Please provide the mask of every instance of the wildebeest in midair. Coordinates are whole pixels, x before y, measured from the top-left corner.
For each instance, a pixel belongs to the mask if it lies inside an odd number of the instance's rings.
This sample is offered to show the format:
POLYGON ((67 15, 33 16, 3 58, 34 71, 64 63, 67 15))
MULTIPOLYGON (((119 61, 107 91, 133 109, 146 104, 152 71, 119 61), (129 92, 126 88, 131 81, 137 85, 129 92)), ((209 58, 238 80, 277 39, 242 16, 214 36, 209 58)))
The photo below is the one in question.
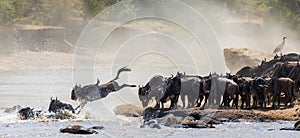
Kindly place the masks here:
POLYGON ((81 110, 87 103, 87 102, 91 102, 102 98, 105 98, 109 93, 117 91, 125 87, 136 87, 136 85, 125 84, 119 85, 116 81, 118 78, 121 72, 126 71, 131 71, 131 69, 126 67, 124 67, 118 70, 116 77, 110 81, 104 84, 99 85, 100 82, 97 78, 97 82, 96 84, 92 84, 81 87, 81 85, 75 85, 71 92, 71 99, 76 101, 80 101, 80 105, 75 108, 76 111, 79 107, 80 109, 77 114, 79 114, 81 110))

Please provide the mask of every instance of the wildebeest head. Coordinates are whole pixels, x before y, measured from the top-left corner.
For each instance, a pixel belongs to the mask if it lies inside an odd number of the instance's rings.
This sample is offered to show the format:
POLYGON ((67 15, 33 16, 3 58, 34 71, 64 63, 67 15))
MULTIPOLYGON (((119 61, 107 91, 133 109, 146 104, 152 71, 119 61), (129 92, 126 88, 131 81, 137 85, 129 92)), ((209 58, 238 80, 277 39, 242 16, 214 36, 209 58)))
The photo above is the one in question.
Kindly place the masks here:
POLYGON ((147 85, 140 87, 139 85, 138 96, 139 94, 139 99, 142 103, 142 106, 145 107, 147 106, 150 99, 149 99, 148 95, 151 91, 151 89, 149 85, 149 83, 145 84, 147 85))
POLYGON ((54 99, 51 97, 50 100, 50 102, 48 110, 49 112, 54 110, 54 106, 55 106, 57 102, 58 102, 60 101, 56 99, 58 98, 54 99))
POLYGON ((139 96, 144 96, 149 94, 151 90, 150 85, 149 87, 149 83, 145 84, 147 85, 140 87, 139 85, 139 89, 138 92, 139 96))
POLYGON ((267 88, 268 86, 266 80, 260 77, 257 77, 254 81, 254 87, 257 89, 263 90, 267 88))
POLYGON ((211 87, 211 79, 209 78, 205 78, 203 81, 203 87, 204 91, 210 91, 211 87))
POLYGON ((78 100, 78 98, 79 98, 77 94, 80 93, 81 89, 81 85, 77 85, 77 83, 72 90, 71 93, 71 100, 75 100, 74 101, 78 100))
MULTIPOLYGON (((178 72, 177 73, 177 74, 174 78, 172 74, 172 76, 168 78, 167 84, 167 88, 165 89, 173 89, 170 91, 176 90, 174 89, 179 89, 179 91, 175 91, 180 93, 181 83, 182 74, 178 72)), ((167 90, 165 91, 169 91, 171 90, 167 90)))

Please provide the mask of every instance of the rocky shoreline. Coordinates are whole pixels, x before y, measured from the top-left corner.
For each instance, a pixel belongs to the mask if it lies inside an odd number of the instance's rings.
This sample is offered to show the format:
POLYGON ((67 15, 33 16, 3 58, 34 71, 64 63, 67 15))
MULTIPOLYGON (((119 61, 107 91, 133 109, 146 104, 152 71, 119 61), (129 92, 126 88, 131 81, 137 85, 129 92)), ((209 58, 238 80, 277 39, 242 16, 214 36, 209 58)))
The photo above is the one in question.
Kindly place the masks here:
POLYGON ((278 120, 293 121, 300 120, 300 105, 296 104, 293 108, 282 109, 272 110, 273 109, 267 110, 261 110, 253 109, 249 110, 235 109, 219 109, 207 108, 203 110, 199 108, 179 109, 174 110, 162 109, 157 110, 152 108, 153 107, 143 108, 138 106, 132 105, 121 105, 116 107, 114 111, 118 115, 124 115, 128 117, 143 117, 144 122, 141 127, 160 128, 160 125, 168 126, 172 127, 193 128, 213 128, 215 124, 220 124, 224 122, 240 122, 245 120, 249 121, 260 122, 270 122, 278 120))

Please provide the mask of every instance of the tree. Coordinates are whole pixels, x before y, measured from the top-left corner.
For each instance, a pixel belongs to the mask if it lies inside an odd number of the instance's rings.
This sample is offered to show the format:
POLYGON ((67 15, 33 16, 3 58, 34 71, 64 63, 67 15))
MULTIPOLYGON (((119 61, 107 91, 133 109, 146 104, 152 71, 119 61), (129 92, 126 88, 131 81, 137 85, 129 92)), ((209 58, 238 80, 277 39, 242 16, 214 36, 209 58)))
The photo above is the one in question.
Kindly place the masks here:
POLYGON ((0 24, 6 24, 12 21, 15 16, 16 10, 13 4, 14 2, 14 0, 1 0, 0 3, 0 24))

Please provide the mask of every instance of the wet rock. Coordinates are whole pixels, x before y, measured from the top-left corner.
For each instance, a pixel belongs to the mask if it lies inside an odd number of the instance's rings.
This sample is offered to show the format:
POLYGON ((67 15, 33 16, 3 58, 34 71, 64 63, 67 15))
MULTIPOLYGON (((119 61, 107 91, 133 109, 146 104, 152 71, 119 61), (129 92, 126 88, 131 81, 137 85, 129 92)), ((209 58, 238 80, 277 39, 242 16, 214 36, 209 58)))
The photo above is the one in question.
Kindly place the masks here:
POLYGON ((68 126, 64 128, 61 128, 60 131, 62 133, 78 134, 97 134, 99 133, 95 130, 99 130, 105 128, 102 126, 94 126, 90 128, 86 128, 80 125, 74 125, 72 126, 68 126))
POLYGON ((298 121, 294 124, 294 128, 282 128, 279 130, 293 130, 300 131, 300 120, 298 121))
POLYGON ((143 125, 139 127, 142 128, 146 128, 148 126, 150 128, 154 128, 161 129, 160 125, 159 125, 157 120, 156 119, 152 119, 150 120, 144 121, 143 125))
POLYGON ((167 115, 167 113, 168 109, 156 109, 152 107, 149 107, 145 109, 143 116, 144 121, 148 121, 153 119, 162 117, 166 115, 167 115))
POLYGON ((120 105, 116 107, 115 108, 114 110, 115 114, 120 115, 124 115, 130 117, 138 117, 143 116, 144 112, 144 108, 143 107, 139 107, 134 105, 128 104, 124 105, 120 105))
POLYGON ((13 108, 8 108, 4 110, 4 113, 13 113, 19 111, 22 107, 20 105, 16 105, 16 106, 11 107, 13 108))
POLYGON ((298 109, 295 109, 294 117, 300 119, 300 108, 296 108, 298 109))
POLYGON ((201 120, 201 116, 200 118, 197 114, 193 113, 189 116, 185 117, 181 123, 182 124, 184 128, 216 128, 213 126, 212 125, 211 121, 210 123, 208 123, 204 122, 206 121, 201 120))
POLYGON ((181 123, 183 118, 181 117, 177 117, 172 114, 169 114, 165 116, 157 119, 159 124, 166 126, 170 126, 174 125, 179 124, 181 123))

